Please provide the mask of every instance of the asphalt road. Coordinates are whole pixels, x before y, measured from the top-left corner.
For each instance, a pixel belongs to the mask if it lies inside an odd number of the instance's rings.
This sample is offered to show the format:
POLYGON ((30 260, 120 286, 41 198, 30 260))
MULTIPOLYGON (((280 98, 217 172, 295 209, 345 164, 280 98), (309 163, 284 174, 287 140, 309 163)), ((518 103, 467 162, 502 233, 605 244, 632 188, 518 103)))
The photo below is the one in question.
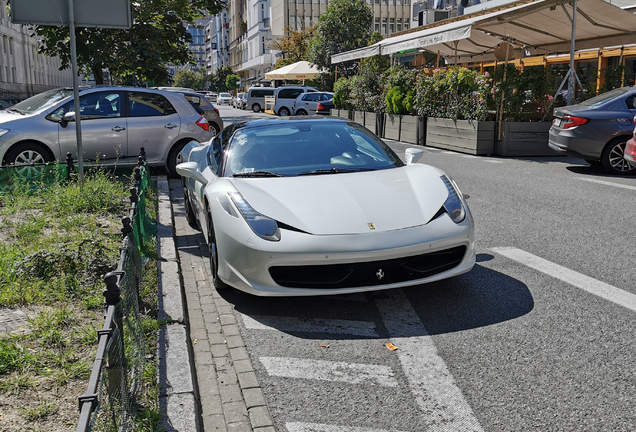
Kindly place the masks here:
MULTIPOLYGON (((347 296, 271 299, 254 297, 232 290, 222 293, 235 307, 241 331, 278 431, 299 432, 467 431, 636 431, 636 343, 634 331, 636 324, 636 177, 608 176, 580 160, 565 158, 512 158, 476 157, 427 148, 421 161, 447 171, 467 196, 475 222, 478 263, 470 273, 445 281, 406 289, 347 296), (392 343, 400 349, 391 352, 385 344, 392 343)), ((220 106, 221 116, 227 124, 245 118, 269 116, 220 106)), ((409 145, 390 142, 400 156, 409 145)))

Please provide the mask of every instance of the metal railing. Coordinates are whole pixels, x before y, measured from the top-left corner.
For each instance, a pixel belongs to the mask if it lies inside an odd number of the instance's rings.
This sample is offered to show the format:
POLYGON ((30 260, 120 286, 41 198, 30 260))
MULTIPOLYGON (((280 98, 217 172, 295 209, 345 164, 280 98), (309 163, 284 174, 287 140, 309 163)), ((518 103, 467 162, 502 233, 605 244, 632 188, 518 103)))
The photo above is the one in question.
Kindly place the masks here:
POLYGON ((145 210, 146 200, 146 191, 149 185, 149 175, 143 156, 139 156, 139 165, 135 168, 134 185, 130 191, 131 208, 128 215, 122 219, 123 226, 121 230, 123 237, 120 257, 116 270, 104 275, 105 318, 102 329, 98 331, 98 347, 85 393, 78 398, 80 414, 76 431, 81 432, 94 430, 123 431, 131 430, 133 418, 136 412, 136 399, 142 386, 142 379, 145 360, 145 340, 139 306, 139 291, 142 274, 144 252, 149 245, 147 240, 152 234, 152 223, 145 210))

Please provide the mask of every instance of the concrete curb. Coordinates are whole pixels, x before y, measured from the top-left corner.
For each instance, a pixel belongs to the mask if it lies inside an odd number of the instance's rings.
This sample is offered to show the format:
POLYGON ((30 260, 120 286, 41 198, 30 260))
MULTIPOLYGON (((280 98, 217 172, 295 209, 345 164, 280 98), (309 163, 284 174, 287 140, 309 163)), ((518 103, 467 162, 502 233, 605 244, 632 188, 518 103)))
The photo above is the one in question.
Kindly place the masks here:
POLYGON ((160 176, 157 181, 158 203, 157 233, 159 286, 158 291, 158 318, 168 323, 159 330, 157 353, 159 361, 159 403, 162 416, 162 426, 166 432, 198 432, 198 415, 191 357, 189 347, 184 304, 182 297, 176 250, 173 233, 173 221, 168 182, 166 176, 160 176))

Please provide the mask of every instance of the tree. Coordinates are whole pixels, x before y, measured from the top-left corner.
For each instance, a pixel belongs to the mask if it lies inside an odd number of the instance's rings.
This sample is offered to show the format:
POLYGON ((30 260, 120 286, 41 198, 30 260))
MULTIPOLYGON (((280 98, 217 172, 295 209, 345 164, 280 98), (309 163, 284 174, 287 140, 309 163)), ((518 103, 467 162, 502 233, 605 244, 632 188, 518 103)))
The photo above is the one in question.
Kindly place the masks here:
POLYGON ((240 76, 233 74, 229 74, 231 75, 227 75, 225 84, 227 89, 230 90, 234 90, 238 88, 240 84, 240 76))
POLYGON ((174 86, 179 87, 194 88, 192 89, 199 90, 203 88, 206 80, 206 73, 197 72, 187 69, 179 69, 176 73, 174 77, 174 86))
MULTIPOLYGON (((309 61, 322 68, 329 69, 331 73, 335 73, 335 65, 331 65, 331 56, 340 53, 367 46, 371 33, 371 27, 373 20, 373 14, 370 8, 366 5, 364 0, 332 0, 324 14, 320 16, 315 34, 310 43, 309 52, 309 61)), ((357 62, 350 62, 338 63, 338 73, 344 76, 353 76, 357 71, 357 62)))
POLYGON ((315 24, 307 28, 303 28, 299 31, 293 30, 290 26, 285 27, 285 36, 280 39, 280 41, 274 41, 273 48, 281 52, 282 57, 277 62, 274 67, 275 69, 301 61, 308 61, 308 50, 310 42, 313 37, 316 30, 316 26, 315 24))
POLYGON ((215 74, 210 77, 211 88, 216 91, 223 91, 227 90, 226 82, 227 76, 235 74, 230 65, 226 65, 221 67, 216 70, 215 74))
MULTIPOLYGON (((77 28, 76 35, 78 67, 80 72, 92 73, 98 84, 103 84, 103 69, 108 69, 111 75, 125 81, 134 76, 142 80, 152 80, 156 82, 166 82, 168 78, 166 63, 183 64, 191 61, 188 44, 192 39, 183 22, 193 23, 195 19, 220 12, 224 3, 223 0, 139 0, 130 3, 134 19, 132 27, 128 29, 77 28)), ((40 39, 39 52, 49 56, 60 56, 62 70, 70 66, 70 47, 68 27, 42 26, 33 26, 33 34, 40 39)))
MULTIPOLYGON (((360 62, 362 70, 367 70, 378 75, 383 73, 391 67, 390 58, 386 56, 380 54, 378 55, 362 59, 360 62)), ((377 32, 372 32, 368 45, 372 45, 382 40, 383 36, 377 32)))

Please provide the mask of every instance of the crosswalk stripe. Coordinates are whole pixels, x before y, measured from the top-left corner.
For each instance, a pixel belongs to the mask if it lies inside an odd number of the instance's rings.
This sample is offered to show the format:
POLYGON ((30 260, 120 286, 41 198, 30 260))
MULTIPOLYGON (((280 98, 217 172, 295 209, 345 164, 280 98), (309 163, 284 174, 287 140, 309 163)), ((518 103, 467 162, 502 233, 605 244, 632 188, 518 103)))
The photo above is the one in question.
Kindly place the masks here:
POLYGON ((287 422, 285 426, 288 432, 400 432, 393 429, 389 430, 383 429, 374 429, 362 427, 347 426, 339 425, 325 424, 302 422, 287 422))
POLYGON ((268 316, 250 316, 242 314, 241 316, 247 329, 262 330, 275 330, 288 332, 311 333, 322 333, 344 335, 351 335, 374 338, 379 337, 373 322, 343 320, 335 319, 306 318, 294 317, 268 316))
POLYGON ((623 290, 549 261, 519 249, 510 247, 501 247, 499 248, 492 248, 491 250, 510 259, 518 262, 543 273, 572 285, 592 294, 636 312, 636 295, 623 290))
POLYGON ((398 383, 391 368, 383 365, 363 364, 294 358, 272 357, 260 357, 259 359, 270 376, 301 379, 310 379, 327 381, 346 382, 352 384, 374 384, 386 387, 397 387, 398 383))
POLYGON ((376 297, 375 301, 393 343, 399 348, 396 352, 416 401, 421 410, 421 415, 431 426, 431 430, 438 432, 484 432, 471 408, 466 401, 442 358, 438 354, 435 344, 402 290, 397 289, 381 293, 381 297, 376 297))

